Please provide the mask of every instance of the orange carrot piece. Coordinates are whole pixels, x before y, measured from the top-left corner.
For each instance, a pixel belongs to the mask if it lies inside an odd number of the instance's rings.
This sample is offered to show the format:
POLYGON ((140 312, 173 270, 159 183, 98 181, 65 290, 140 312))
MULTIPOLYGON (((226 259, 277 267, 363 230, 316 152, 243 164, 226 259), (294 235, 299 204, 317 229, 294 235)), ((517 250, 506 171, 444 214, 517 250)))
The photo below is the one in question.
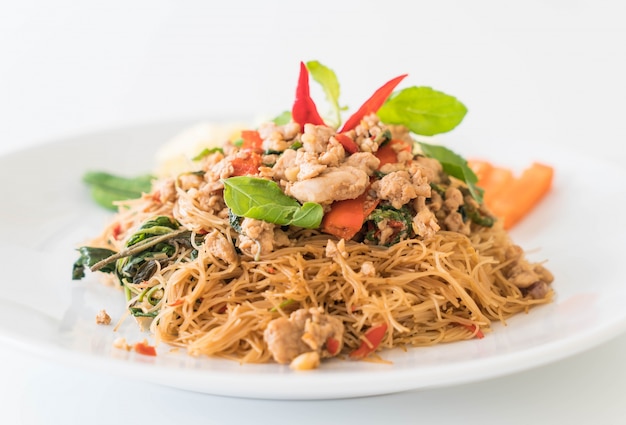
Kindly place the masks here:
POLYGON ((547 194, 551 187, 554 173, 554 168, 548 165, 535 162, 529 167, 524 170, 519 178, 515 179, 510 185, 495 198, 491 201, 489 207, 496 216, 503 220, 504 229, 509 229, 517 223, 534 208, 543 197, 547 194))
POLYGON ((321 225, 321 230, 324 232, 346 240, 351 240, 361 228, 365 219, 376 207, 378 202, 367 197, 366 192, 360 196, 354 199, 341 200, 333 203, 330 210, 324 216, 321 225))
POLYGON ((392 140, 385 144, 380 147, 374 155, 380 160, 379 169, 384 165, 391 163, 398 163, 398 153, 396 149, 402 151, 411 152, 411 146, 403 141, 401 140, 392 139, 392 140))
POLYGON ((501 167, 492 167, 488 175, 484 180, 477 183, 478 186, 485 190, 483 198, 486 205, 490 208, 491 202, 495 199, 512 184, 515 179, 512 170, 501 167))
POLYGON ((480 185, 480 183, 486 181, 491 171, 495 167, 493 167, 492 163, 486 160, 478 159, 472 159, 467 161, 469 167, 476 175, 478 179, 478 186, 484 189, 484 187, 480 185))

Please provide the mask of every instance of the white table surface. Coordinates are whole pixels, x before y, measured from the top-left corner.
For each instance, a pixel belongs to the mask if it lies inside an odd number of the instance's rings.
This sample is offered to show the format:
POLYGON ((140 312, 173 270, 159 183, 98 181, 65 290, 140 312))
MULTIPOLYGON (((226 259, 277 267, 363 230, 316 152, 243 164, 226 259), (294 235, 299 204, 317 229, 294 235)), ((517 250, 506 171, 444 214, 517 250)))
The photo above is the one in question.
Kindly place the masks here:
MULTIPOLYGON (((622 166, 626 160, 626 14, 620 1, 457 1, 427 2, 385 1, 341 2, 326 0, 302 3, 273 1, 179 2, 161 0, 88 2, 30 0, 0 4, 0 154, 68 136, 129 124, 190 117, 204 118, 272 113, 289 108, 299 60, 317 59, 336 70, 342 85, 342 100, 354 108, 383 81, 408 71, 412 84, 429 85, 457 96, 471 109, 464 123, 447 137, 452 140, 486 137, 508 144, 532 140, 577 150, 588 149, 596 157, 622 166)), ((268 401, 219 397, 186 392, 59 365, 0 344, 0 424, 192 423, 339 423, 590 424, 626 424, 626 335, 617 335, 613 340, 561 361, 513 375, 460 386, 356 399, 320 401, 268 401)))

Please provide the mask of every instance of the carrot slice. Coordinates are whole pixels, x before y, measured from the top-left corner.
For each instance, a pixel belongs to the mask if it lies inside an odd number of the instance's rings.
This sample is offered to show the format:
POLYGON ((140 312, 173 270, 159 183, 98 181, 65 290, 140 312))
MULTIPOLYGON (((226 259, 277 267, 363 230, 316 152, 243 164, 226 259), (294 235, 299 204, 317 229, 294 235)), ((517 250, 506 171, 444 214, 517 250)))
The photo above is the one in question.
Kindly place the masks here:
POLYGON ((478 186, 484 189, 486 188, 479 183, 481 183, 486 181, 490 173, 494 167, 493 167, 492 163, 486 160, 476 159, 472 159, 467 161, 470 169, 474 172, 478 179, 478 186))
POLYGON ((482 180, 478 180, 480 181, 476 184, 484 190, 484 194, 483 198, 486 205, 490 207, 493 200, 495 199, 512 184, 515 179, 512 170, 501 167, 492 167, 488 175, 482 180))
POLYGON ((400 151, 404 151, 411 152, 411 146, 403 141, 402 140, 392 139, 392 140, 384 144, 379 148, 375 154, 376 157, 380 160, 379 169, 384 165, 391 163, 398 163, 398 154, 396 148, 400 151))
POLYGON ((376 207, 378 202, 367 197, 367 192, 356 198, 338 201, 332 204, 330 210, 324 216, 321 225, 321 230, 324 232, 346 240, 351 240, 361 228, 365 219, 376 207))
POLYGON ((488 206, 495 215, 503 220, 503 225, 505 229, 509 229, 517 223, 536 206, 543 197, 547 194, 551 187, 554 173, 554 168, 548 165, 536 162, 523 171, 520 177, 516 179, 504 190, 493 199, 488 206))

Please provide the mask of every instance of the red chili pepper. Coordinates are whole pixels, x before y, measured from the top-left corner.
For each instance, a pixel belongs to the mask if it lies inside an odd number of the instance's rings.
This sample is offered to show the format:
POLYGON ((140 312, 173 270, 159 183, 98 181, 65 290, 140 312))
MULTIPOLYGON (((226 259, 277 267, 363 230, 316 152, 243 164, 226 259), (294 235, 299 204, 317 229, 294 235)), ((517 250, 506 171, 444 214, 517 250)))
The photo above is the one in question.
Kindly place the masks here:
POLYGON ((146 341, 142 342, 137 342, 134 346, 134 350, 138 353, 144 355, 151 356, 155 356, 157 355, 155 347, 148 345, 146 341))
POLYGON ((296 98, 292 108, 292 119, 304 129, 304 125, 308 123, 316 125, 326 125, 318 112, 314 102, 310 96, 309 83, 309 76, 308 71, 304 62, 301 62, 298 84, 296 91, 296 98))
POLYGON ((263 153, 262 143, 263 145, 263 140, 260 135, 258 131, 254 130, 242 130, 241 133, 241 137, 243 141, 242 149, 247 149, 257 153, 263 153))
POLYGON ((328 337, 326 343, 326 348, 330 355, 334 356, 338 354, 340 350, 340 345, 338 340, 332 337, 328 337))
POLYGON ((354 140, 347 135, 342 133, 336 133, 334 136, 337 141, 344 147, 345 151, 351 154, 355 153, 359 151, 359 147, 354 140))
POLYGON ((484 333, 474 324, 470 324, 470 325, 459 323, 459 325, 465 328, 471 332, 474 333, 476 338, 480 339, 484 338, 484 333))
POLYGON ((352 359, 363 359, 376 350, 382 341, 387 330, 387 326, 386 322, 372 327, 366 331, 364 336, 365 340, 362 340, 361 345, 357 349, 350 353, 349 357, 352 359))
POLYGON ((354 129, 367 114, 376 113, 392 93, 395 88, 408 74, 404 74, 389 81, 382 86, 345 122, 340 132, 345 132, 354 129))

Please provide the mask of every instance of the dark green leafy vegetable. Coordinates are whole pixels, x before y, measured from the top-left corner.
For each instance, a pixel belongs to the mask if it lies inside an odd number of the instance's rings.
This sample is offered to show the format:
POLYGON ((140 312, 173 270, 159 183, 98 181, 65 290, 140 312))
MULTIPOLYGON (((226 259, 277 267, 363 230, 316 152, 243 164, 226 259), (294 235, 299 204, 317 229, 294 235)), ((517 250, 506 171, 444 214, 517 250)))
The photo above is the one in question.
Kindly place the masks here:
POLYGON ((152 182, 154 177, 150 175, 143 175, 131 178, 124 177, 100 171, 92 171, 84 174, 83 181, 91 187, 92 198, 100 205, 108 209, 114 210, 117 208, 113 203, 117 201, 139 198, 144 193, 148 193, 151 189, 152 182))
POLYGON ((428 157, 438 160, 442 165, 443 169, 447 174, 460 180, 466 183, 473 198, 480 204, 482 204, 482 190, 476 186, 478 178, 468 165, 466 160, 446 147, 419 142, 422 152, 428 157))
POLYGON ((384 205, 375 209, 367 218, 368 221, 373 221, 376 226, 367 232, 365 238, 380 245, 380 230, 377 225, 386 220, 386 225, 394 230, 392 237, 385 241, 384 246, 390 246, 412 236, 412 215, 409 209, 405 206, 400 209, 396 209, 389 205, 384 205))
POLYGON ((159 216, 143 223, 139 228, 127 241, 126 246, 129 247, 134 245, 144 240, 152 237, 166 234, 178 229, 180 225, 177 221, 170 217, 166 216, 159 216))
POLYGON ((274 181, 246 176, 238 176, 223 180, 224 186, 224 199, 227 206, 231 209, 234 215, 257 219, 280 225, 292 225, 305 228, 319 228, 323 215, 323 207, 316 203, 306 202, 302 205, 296 200, 284 194, 280 187, 274 181))
POLYGON ((378 111, 378 115, 382 122, 389 124, 398 124, 406 126, 413 133, 428 136, 448 132, 455 128, 463 119, 467 112, 467 108, 454 97, 428 87, 421 87, 413 86, 394 93, 378 111))
MULTIPOLYGON (((72 280, 79 280, 85 277, 84 267, 90 268, 99 262, 111 256, 116 254, 116 252, 108 249, 83 246, 83 247, 78 248, 80 255, 78 259, 73 265, 72 280)), ((111 273, 115 271, 115 264, 109 264, 101 269, 102 272, 111 273)))
POLYGON ((242 229, 241 224, 243 217, 242 217, 235 215, 231 209, 228 210, 229 223, 234 230, 238 233, 242 233, 242 229))

